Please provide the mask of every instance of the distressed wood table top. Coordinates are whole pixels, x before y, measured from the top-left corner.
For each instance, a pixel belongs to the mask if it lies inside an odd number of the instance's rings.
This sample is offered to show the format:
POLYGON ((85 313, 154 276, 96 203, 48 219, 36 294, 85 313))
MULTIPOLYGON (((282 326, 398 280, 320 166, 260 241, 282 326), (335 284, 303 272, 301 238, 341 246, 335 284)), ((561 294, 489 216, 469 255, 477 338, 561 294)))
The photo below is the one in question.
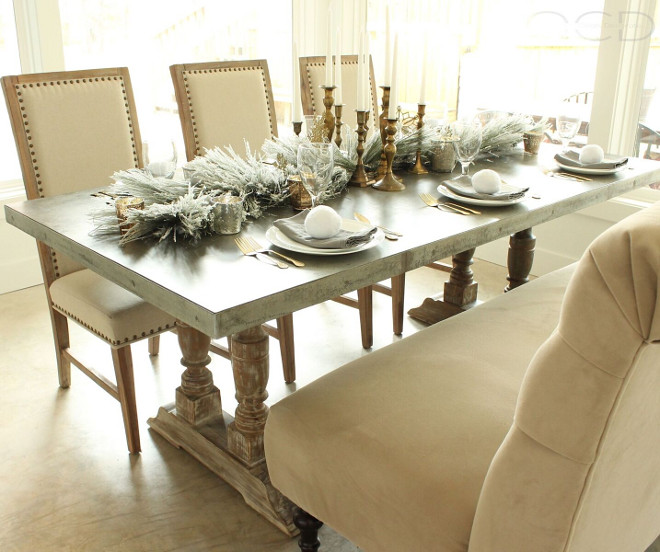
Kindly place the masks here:
MULTIPOLYGON (((351 188, 329 204, 345 218, 352 218, 354 212, 362 213, 372 221, 405 234, 399 241, 384 241, 376 247, 354 254, 324 257, 291 253, 305 262, 306 267, 281 270, 242 255, 234 243, 233 236, 209 237, 197 244, 148 241, 119 246, 119 236, 99 236, 94 234, 95 225, 92 214, 102 206, 102 199, 83 192, 13 204, 5 207, 8 222, 136 294, 198 330, 214 338, 231 334, 364 286, 419 267, 431 262, 556 218, 660 180, 660 166, 651 160, 631 159, 628 168, 612 175, 596 176, 588 183, 549 177, 542 169, 553 167, 552 155, 557 151, 547 144, 538 158, 521 152, 499 159, 482 161, 471 167, 471 174, 482 168, 493 168, 510 184, 530 187, 526 201, 506 207, 478 207, 480 215, 464 216, 447 213, 426 206, 418 196, 425 192, 440 197, 436 189, 439 183, 454 175, 434 173, 424 175, 402 174, 407 190, 388 194, 367 188, 351 188)), ((249 234, 267 247, 265 233, 275 219, 294 215, 290 206, 271 210, 259 220, 244 224, 241 234, 249 234)))

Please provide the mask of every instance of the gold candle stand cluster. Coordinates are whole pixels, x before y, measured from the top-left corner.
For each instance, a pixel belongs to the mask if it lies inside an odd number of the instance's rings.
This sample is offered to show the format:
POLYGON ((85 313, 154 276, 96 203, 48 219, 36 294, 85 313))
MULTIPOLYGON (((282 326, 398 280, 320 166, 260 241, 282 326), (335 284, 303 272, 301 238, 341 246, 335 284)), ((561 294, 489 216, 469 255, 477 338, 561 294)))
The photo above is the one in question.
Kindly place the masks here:
POLYGON ((367 124, 369 115, 369 111, 364 111, 356 110, 358 143, 356 148, 357 156, 357 163, 356 168, 351 177, 349 184, 353 186, 362 187, 367 187, 369 182, 365 169, 363 161, 364 147, 364 143, 366 139, 368 128, 367 124))
POLYGON ((379 86, 383 90, 382 99, 382 111, 379 117, 379 129, 383 146, 379 165, 376 170, 376 178, 383 178, 387 171, 387 162, 384 149, 387 139, 387 134, 386 130, 388 117, 390 92, 390 86, 379 86))
MULTIPOLYGON (((413 167, 412 166, 408 171, 414 174, 428 174, 428 170, 424 168, 421 158, 421 143, 422 139, 420 132, 419 142, 419 146, 416 153, 416 161, 413 167)), ((425 104, 418 104, 417 123, 417 129, 420 130, 423 128, 423 118, 425 114, 425 104)))
POLYGON ((335 142, 338 148, 340 147, 342 142, 341 133, 342 118, 343 104, 338 104, 334 106, 335 108, 335 127, 336 131, 335 142))

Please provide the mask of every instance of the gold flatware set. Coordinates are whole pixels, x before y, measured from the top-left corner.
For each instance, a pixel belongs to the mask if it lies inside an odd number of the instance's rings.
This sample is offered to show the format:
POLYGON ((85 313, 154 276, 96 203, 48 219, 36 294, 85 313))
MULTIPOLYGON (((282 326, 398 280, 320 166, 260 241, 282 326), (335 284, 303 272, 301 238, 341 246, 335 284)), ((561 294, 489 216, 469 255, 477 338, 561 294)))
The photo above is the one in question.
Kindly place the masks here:
POLYGON ((543 171, 546 176, 576 181, 581 182, 587 182, 592 180, 592 179, 584 176, 573 173, 569 173, 565 172, 549 170, 545 170, 543 171))
MULTIPOLYGON (((397 232, 389 229, 380 225, 374 225, 383 231, 385 238, 394 241, 398 240, 398 238, 403 236, 403 234, 397 232)), ((355 212, 354 215, 355 219, 366 224, 372 224, 367 217, 359 213, 355 212)))
POLYGON ((303 262, 300 261, 276 251, 262 247, 255 239, 249 236, 241 236, 234 238, 234 240, 237 246, 242 253, 247 256, 253 256, 259 260, 268 264, 274 265, 286 270, 289 266, 288 264, 279 260, 269 257, 270 253, 277 256, 297 267, 301 267, 305 266, 303 262))
POLYGON ((478 215, 482 213, 475 209, 470 208, 454 203, 446 201, 445 202, 441 201, 427 193, 421 193, 419 196, 425 204, 431 207, 435 207, 439 209, 456 214, 469 215, 478 215))

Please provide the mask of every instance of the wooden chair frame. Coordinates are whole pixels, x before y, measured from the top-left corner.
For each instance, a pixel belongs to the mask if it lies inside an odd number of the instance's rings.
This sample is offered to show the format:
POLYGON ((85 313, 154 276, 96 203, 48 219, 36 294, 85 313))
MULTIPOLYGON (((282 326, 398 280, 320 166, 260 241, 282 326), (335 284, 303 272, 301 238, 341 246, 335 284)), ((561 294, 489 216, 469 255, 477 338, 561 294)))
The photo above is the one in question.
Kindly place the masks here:
MULTIPOLYGON (((59 384, 62 388, 69 388, 71 381, 71 363, 113 397, 120 402, 128 447, 130 453, 137 453, 141 451, 135 396, 132 360, 130 344, 123 345, 111 344, 112 359, 116 378, 116 384, 109 380, 102 374, 75 357, 71 350, 67 315, 54 308, 49 286, 61 275, 57 272, 57 252, 37 240, 37 245, 47 298, 53 333, 57 361, 59 384)), ((115 68, 19 75, 2 77, 2 86, 19 156, 27 198, 31 200, 44 197, 35 157, 30 144, 31 138, 24 124, 24 112, 19 90, 21 86, 40 86, 44 84, 57 84, 61 81, 119 79, 123 81, 127 113, 131 128, 135 167, 142 167, 142 145, 128 68, 115 68)), ((148 337, 150 355, 157 355, 159 351, 159 334, 148 337)))
MULTIPOLYGON (((200 144, 197 134, 195 118, 200 116, 194 112, 185 73, 191 71, 228 71, 244 69, 260 70, 263 74, 265 90, 265 98, 270 116, 271 135, 277 137, 277 127, 272 90, 267 61, 261 60, 205 62, 201 63, 177 64, 170 66, 170 71, 176 96, 182 130, 184 138, 187 159, 191 160, 203 153, 204 144, 200 144)), ((269 324, 263 324, 264 330, 271 336, 279 340, 285 383, 293 383, 296 377, 295 366, 295 352, 292 314, 287 314, 277 319, 275 327, 269 324)), ((231 343, 226 348, 215 343, 211 344, 210 350, 225 358, 231 359, 230 351, 231 343)))

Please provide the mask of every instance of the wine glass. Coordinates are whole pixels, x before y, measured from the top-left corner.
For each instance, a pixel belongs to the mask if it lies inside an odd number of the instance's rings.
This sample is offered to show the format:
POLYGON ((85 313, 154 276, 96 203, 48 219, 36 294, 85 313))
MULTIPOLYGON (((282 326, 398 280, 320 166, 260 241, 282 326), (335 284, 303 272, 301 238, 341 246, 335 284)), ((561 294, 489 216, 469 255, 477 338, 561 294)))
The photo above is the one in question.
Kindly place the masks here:
POLYGON ((480 149, 482 141, 482 127, 479 121, 457 121, 452 126, 453 132, 456 139, 453 143, 457 159, 461 164, 461 176, 458 178, 465 178, 469 179, 468 171, 470 163, 474 160, 480 149))
POLYGON ((297 155, 297 163, 302 183, 311 196, 312 202, 312 208, 316 205, 319 197, 330 181, 334 166, 333 152, 332 143, 306 143, 299 144, 297 155))
POLYGON ((574 138, 578 131, 581 125, 581 116, 577 104, 566 102, 562 103, 556 118, 556 124, 557 132, 562 141, 562 151, 564 152, 568 151, 570 140, 574 138))
POLYGON ((143 155, 145 168, 148 173, 155 177, 163 177, 169 179, 173 177, 176 169, 177 157, 177 151, 174 141, 165 139, 161 140, 155 139, 143 142, 143 155))

